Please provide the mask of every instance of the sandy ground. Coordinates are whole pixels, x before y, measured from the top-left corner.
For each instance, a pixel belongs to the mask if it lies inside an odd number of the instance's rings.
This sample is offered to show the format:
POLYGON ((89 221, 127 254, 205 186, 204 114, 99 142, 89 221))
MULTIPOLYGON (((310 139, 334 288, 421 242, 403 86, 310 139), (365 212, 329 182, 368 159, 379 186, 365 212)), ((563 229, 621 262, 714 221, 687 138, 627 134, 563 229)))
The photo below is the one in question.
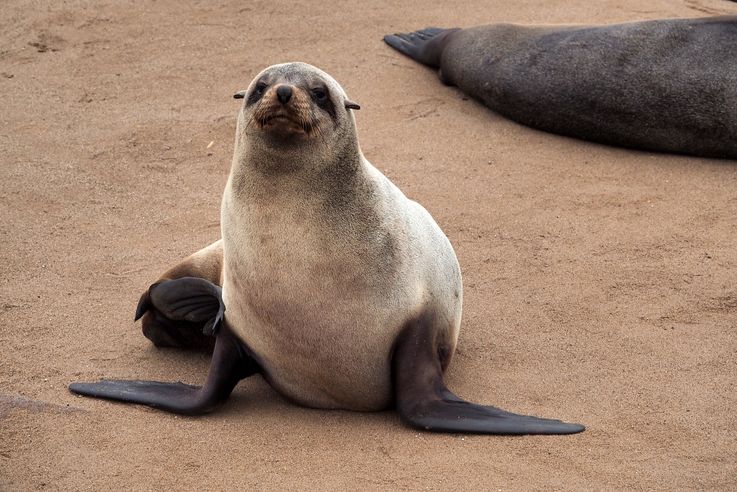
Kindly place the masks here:
POLYGON ((106 1, 33 2, 12 0, 2 3, 0 34, 0 490, 77 489, 429 489, 733 489, 737 486, 737 247, 737 165, 733 162, 646 153, 601 146, 543 133, 510 122, 438 82, 435 74, 390 50, 380 39, 386 33, 430 26, 468 26, 495 21, 585 23, 737 13, 737 4, 720 0, 640 0, 472 1, 451 8, 443 1, 417 3, 245 2, 106 1), (230 97, 266 65, 290 60, 305 60, 330 72, 363 107, 356 115, 364 154, 410 196, 428 207, 454 244, 463 269, 465 288, 464 327, 446 382, 461 396, 516 411, 583 422, 589 430, 576 436, 516 438, 426 434, 403 427, 394 412, 370 414, 303 409, 286 402, 258 377, 241 383, 223 410, 202 418, 181 418, 144 408, 75 397, 65 389, 69 381, 114 377, 201 382, 209 365, 206 356, 153 348, 131 320, 138 295, 168 266, 219 237, 219 202, 230 164, 237 102, 230 97))

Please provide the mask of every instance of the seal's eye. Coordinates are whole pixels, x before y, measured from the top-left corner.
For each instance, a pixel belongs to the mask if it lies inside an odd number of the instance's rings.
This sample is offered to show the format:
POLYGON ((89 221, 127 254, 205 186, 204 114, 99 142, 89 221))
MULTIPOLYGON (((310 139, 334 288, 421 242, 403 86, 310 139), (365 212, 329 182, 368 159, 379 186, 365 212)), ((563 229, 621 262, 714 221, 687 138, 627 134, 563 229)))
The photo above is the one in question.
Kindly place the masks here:
POLYGON ((314 102, 316 106, 320 108, 331 116, 331 118, 335 118, 336 115, 334 106, 332 101, 329 96, 329 93, 326 87, 323 86, 319 87, 315 87, 310 90, 311 97, 314 102))
POLYGON ((327 92, 325 89, 321 88, 316 88, 311 90, 313 98, 317 101, 325 101, 327 98, 327 92))
POLYGON ((249 97, 247 102, 247 106, 253 104, 260 100, 266 90, 268 86, 265 82, 258 82, 249 97))

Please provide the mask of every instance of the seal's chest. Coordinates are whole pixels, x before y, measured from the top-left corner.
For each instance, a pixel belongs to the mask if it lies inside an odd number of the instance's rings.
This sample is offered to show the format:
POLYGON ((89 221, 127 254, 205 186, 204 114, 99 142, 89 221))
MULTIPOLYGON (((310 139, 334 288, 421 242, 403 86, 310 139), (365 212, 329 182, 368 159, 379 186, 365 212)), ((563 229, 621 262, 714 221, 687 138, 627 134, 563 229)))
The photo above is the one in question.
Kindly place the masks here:
POLYGON ((244 238, 229 245, 226 236, 225 259, 230 278, 244 298, 239 301, 251 315, 268 323, 285 327, 294 323, 301 325, 323 325, 327 319, 341 325, 341 316, 351 316, 353 312, 360 309, 364 298, 373 296, 370 291, 375 288, 366 280, 371 278, 371 266, 364 261, 364 255, 357 254, 348 242, 335 235, 329 238, 321 227, 287 220, 282 216, 266 224, 248 228, 244 238))

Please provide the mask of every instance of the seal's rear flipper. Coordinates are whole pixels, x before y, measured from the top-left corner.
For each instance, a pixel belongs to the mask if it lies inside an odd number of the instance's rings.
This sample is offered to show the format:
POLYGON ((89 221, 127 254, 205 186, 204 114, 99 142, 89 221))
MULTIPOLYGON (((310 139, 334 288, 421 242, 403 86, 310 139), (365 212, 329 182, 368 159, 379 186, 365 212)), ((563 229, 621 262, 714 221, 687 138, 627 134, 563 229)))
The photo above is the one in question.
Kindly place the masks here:
POLYGON ((392 35, 386 35, 383 39, 388 45, 415 60, 431 67, 438 68, 440 64, 440 56, 444 48, 448 35, 460 29, 444 29, 432 27, 409 33, 396 33, 392 35))
POLYGON ((224 326, 218 335, 206 383, 203 387, 187 385, 182 383, 168 383, 143 381, 102 380, 96 383, 73 383, 69 385, 70 391, 82 395, 144 405, 179 414, 195 415, 209 412, 225 401, 231 393, 238 381, 260 371, 258 364, 246 351, 241 342, 224 326))
POLYGON ((225 308, 222 298, 222 291, 220 287, 201 277, 183 277, 172 280, 165 280, 152 284, 140 299, 136 310, 135 321, 143 317, 142 326, 144 335, 157 346, 185 348, 197 348, 212 351, 214 344, 214 337, 222 322, 225 308))
POLYGON ((492 406, 483 406, 464 401, 448 390, 442 380, 441 354, 444 350, 437 346, 433 323, 429 316, 423 316, 409 324, 398 340, 395 349, 393 363, 393 376, 397 409, 402 419, 411 426, 431 431, 494 434, 570 434, 584 431, 584 426, 551 419, 546 419, 510 413, 492 406))

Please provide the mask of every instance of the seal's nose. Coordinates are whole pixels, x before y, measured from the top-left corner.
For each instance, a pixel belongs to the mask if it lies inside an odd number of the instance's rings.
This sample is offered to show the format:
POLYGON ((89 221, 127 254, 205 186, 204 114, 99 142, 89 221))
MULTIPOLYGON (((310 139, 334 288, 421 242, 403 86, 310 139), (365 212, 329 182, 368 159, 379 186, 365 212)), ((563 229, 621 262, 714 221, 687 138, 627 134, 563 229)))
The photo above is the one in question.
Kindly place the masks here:
POLYGON ((288 103, 292 96, 292 88, 286 85, 281 85, 276 89, 277 97, 280 103, 284 104, 288 103))

